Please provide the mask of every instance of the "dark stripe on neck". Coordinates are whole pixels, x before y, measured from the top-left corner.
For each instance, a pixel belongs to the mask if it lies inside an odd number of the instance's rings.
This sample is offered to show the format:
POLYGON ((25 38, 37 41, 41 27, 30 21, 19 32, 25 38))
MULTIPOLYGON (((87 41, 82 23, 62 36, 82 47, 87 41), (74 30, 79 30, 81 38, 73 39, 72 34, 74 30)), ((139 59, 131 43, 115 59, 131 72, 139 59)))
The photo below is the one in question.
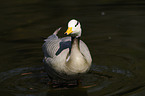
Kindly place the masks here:
POLYGON ((73 43, 74 39, 78 39, 78 44, 80 41, 80 37, 72 36, 71 37, 71 45, 73 43))
POLYGON ((71 48, 74 42, 75 44, 77 42, 78 47, 80 50, 79 46, 80 48, 79 44, 80 46, 80 37, 72 36, 71 39, 71 48), (76 42, 76 40, 77 40, 77 41, 76 42))

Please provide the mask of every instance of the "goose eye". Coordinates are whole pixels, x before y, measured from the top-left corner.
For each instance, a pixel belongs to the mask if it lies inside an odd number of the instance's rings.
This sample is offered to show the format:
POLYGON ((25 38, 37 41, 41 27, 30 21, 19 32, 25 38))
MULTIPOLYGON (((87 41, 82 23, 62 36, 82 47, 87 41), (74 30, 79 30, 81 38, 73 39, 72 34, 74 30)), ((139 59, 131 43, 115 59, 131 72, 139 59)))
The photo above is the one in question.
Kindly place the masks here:
POLYGON ((76 23, 75 28, 79 23, 78 21, 77 24, 76 23))

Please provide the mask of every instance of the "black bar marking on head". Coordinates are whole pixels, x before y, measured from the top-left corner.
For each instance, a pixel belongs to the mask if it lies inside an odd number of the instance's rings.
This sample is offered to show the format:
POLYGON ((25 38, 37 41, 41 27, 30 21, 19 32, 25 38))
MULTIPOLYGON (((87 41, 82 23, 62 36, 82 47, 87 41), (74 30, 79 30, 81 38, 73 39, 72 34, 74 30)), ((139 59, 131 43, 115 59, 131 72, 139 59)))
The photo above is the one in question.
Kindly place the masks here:
POLYGON ((77 20, 77 25, 76 23, 75 28, 79 23, 77 20))

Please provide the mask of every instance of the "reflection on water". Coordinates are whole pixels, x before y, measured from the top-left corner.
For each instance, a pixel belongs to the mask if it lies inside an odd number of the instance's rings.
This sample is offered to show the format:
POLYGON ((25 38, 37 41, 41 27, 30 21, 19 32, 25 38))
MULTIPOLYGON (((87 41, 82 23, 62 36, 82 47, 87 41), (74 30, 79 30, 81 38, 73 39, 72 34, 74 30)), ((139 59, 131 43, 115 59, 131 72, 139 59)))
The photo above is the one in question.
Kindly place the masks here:
POLYGON ((19 1, 15 0, 11 1, 9 0, 5 0, 0 3, 1 7, 0 11, 1 13, 0 17, 1 21, 0 36, 0 45, 1 43, 0 52, 0 95, 5 96, 57 96, 61 95, 68 96, 88 96, 118 96, 122 95, 129 96, 144 96, 145 92, 145 74, 144 76, 145 70, 145 45, 145 37, 144 39, 145 31, 144 27, 145 23, 145 15, 144 11, 145 7, 145 2, 143 1, 133 0, 132 2, 121 0, 117 1, 111 0, 98 0, 93 2, 83 1, 73 1, 69 2, 65 0, 58 1, 38 0, 33 0, 29 1, 23 0, 19 1), (58 35, 61 37, 65 36, 63 34, 67 27, 67 23, 71 18, 76 18, 82 23, 83 33, 82 39, 88 46, 91 52, 93 60, 93 65, 91 69, 88 73, 83 76, 82 81, 82 86, 78 87, 70 88, 61 88, 51 89, 47 83, 49 79, 44 71, 42 60, 43 58, 41 47, 43 43, 43 39, 53 33, 53 31, 61 26, 63 28, 58 35))
MULTIPOLYGON (((111 72, 119 75, 127 75, 122 77, 123 79, 124 78, 128 77, 128 75, 132 75, 131 74, 130 72, 126 70, 116 69, 110 69, 106 66, 97 66, 93 65, 89 73, 86 74, 82 77, 81 82, 82 80, 82 84, 78 89, 77 87, 67 88, 56 88, 52 89, 48 84, 49 79, 44 71, 44 68, 41 66, 29 67, 13 69, 6 72, 1 72, 0 75, 0 83, 1 87, 4 91, 8 89, 8 90, 12 90, 16 95, 20 96, 24 96, 27 94, 34 94, 34 92, 36 96, 39 94, 42 96, 45 96, 46 94, 50 94, 47 96, 55 95, 53 94, 59 95, 63 94, 65 95, 63 96, 68 96, 64 94, 69 94, 71 93, 69 92, 73 92, 72 96, 75 94, 78 96, 83 95, 83 96, 87 96, 87 93, 90 93, 102 90, 104 88, 115 82, 109 80, 117 77, 118 76, 112 75, 111 76, 111 72), (107 73, 109 74, 103 74, 103 71, 111 71, 107 73), (124 74, 124 72, 127 72, 128 74, 124 74), (88 90, 86 89, 89 88, 88 90), (56 92, 57 90, 57 94, 56 92), (78 93, 79 91, 79 95, 78 93), (43 95, 44 93, 45 95, 43 95), (22 93, 24 94, 21 94, 22 93)), ((118 77, 119 78, 121 78, 121 77, 121 76, 118 77)))

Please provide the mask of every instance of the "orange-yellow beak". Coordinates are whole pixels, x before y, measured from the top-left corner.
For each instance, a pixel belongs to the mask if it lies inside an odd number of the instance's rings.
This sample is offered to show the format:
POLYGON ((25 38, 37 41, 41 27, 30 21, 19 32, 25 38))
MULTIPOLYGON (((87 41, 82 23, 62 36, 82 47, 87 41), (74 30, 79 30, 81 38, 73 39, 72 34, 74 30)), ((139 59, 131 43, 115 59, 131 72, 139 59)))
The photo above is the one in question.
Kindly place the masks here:
POLYGON ((65 34, 68 35, 73 32, 72 29, 72 27, 68 27, 67 31, 63 34, 65 34))

